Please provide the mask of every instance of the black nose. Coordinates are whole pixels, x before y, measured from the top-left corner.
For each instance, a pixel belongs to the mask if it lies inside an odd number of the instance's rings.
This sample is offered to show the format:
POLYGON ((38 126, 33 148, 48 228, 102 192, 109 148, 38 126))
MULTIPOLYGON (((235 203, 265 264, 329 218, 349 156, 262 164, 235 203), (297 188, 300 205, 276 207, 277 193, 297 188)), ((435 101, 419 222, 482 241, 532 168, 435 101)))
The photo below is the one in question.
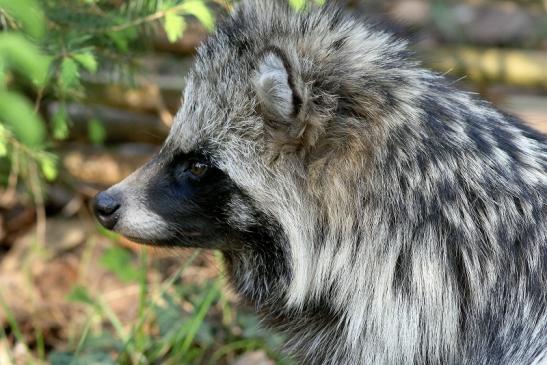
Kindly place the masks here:
POLYGON ((104 227, 108 229, 112 229, 116 224, 118 220, 119 216, 118 211, 121 205, 119 197, 117 195, 103 191, 96 195, 93 205, 94 211, 96 216, 98 220, 104 227))

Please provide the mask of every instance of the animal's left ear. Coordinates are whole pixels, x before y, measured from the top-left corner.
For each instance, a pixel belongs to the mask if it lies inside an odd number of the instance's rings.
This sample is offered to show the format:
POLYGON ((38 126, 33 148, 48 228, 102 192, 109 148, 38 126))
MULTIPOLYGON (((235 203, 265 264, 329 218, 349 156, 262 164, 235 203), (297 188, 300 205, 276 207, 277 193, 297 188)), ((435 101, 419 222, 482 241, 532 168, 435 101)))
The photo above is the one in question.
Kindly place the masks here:
POLYGON ((263 52, 258 61, 253 80, 255 91, 259 101, 260 111, 266 123, 267 130, 274 148, 274 152, 277 156, 282 152, 304 152, 315 144, 319 135, 323 130, 322 125, 318 125, 313 115, 313 106, 309 98, 310 93, 301 75, 301 71, 296 62, 285 55, 280 49, 272 48, 263 52))
POLYGON ((260 102, 261 110, 266 118, 275 121, 285 123, 289 121, 297 112, 299 97, 294 87, 294 82, 293 77, 290 73, 291 69, 286 58, 277 51, 266 51, 262 56, 255 72, 254 83, 256 92, 260 102))

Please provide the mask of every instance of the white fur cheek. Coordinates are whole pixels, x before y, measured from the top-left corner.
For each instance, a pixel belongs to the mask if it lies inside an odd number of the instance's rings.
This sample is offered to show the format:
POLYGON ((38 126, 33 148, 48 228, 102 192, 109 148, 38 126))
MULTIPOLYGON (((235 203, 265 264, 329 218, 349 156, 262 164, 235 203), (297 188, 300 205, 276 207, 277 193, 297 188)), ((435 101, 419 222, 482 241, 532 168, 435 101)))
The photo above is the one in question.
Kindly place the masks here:
POLYGON ((130 238, 136 238, 149 241, 159 240, 168 238, 169 234, 169 225, 162 217, 151 211, 142 207, 127 206, 122 213, 114 229, 119 233, 130 238))

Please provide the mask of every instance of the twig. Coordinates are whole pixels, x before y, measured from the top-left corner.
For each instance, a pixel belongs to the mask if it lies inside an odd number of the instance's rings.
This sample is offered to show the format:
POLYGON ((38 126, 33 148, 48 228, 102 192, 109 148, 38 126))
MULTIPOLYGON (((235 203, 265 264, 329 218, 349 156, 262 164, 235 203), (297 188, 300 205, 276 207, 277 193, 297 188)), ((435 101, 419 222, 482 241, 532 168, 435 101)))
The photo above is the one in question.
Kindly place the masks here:
POLYGON ((164 17, 169 13, 176 12, 182 9, 192 2, 187 1, 182 4, 180 4, 164 10, 158 11, 152 14, 143 17, 137 18, 127 23, 113 26, 96 30, 94 33, 119 32, 123 30, 147 23, 160 19, 164 17))
POLYGON ((35 103, 34 110, 35 113, 38 113, 43 96, 45 88, 45 86, 38 88, 38 92, 35 103))
POLYGON ((12 155, 12 162, 10 167, 10 171, 8 179, 8 183, 7 188, 0 199, 0 203, 3 205, 8 205, 8 206, 14 202, 15 198, 19 172, 19 158, 17 153, 12 155))
POLYGON ((45 209, 43 193, 41 189, 39 178, 39 172, 38 167, 35 161, 31 161, 29 164, 29 175, 30 187, 33 194, 36 206, 37 226, 37 241, 42 244, 45 244, 46 240, 46 213, 45 209))

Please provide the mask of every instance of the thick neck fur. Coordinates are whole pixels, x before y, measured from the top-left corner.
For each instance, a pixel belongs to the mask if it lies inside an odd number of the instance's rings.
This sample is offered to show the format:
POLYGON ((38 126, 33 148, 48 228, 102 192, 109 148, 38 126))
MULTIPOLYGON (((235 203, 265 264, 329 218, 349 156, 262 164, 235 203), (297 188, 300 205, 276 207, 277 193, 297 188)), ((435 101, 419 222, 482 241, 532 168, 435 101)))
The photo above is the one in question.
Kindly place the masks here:
MULTIPOLYGON (((310 238, 304 258, 292 262, 306 262, 306 281, 295 286, 296 275, 302 276, 302 267, 292 268, 281 252, 297 242, 290 242, 272 257, 270 250, 252 250, 240 256, 229 256, 236 287, 270 323, 288 334, 288 350, 306 364, 354 364, 463 363, 472 364, 533 362, 547 347, 546 208, 547 187, 545 138, 515 120, 501 114, 489 106, 449 87, 439 78, 425 73, 420 81, 421 95, 413 100, 412 113, 401 124, 392 124, 380 144, 372 148, 358 148, 356 153, 349 145, 343 154, 357 153, 357 157, 333 156, 308 168, 308 177, 315 181, 310 193, 313 206, 307 213, 312 225, 295 227, 293 221, 285 223, 283 215, 277 217, 285 231, 300 230, 292 236, 310 238), (292 274, 290 278, 265 273, 279 265, 292 274)), ((359 130, 354 130, 354 138, 368 138, 359 130)))

